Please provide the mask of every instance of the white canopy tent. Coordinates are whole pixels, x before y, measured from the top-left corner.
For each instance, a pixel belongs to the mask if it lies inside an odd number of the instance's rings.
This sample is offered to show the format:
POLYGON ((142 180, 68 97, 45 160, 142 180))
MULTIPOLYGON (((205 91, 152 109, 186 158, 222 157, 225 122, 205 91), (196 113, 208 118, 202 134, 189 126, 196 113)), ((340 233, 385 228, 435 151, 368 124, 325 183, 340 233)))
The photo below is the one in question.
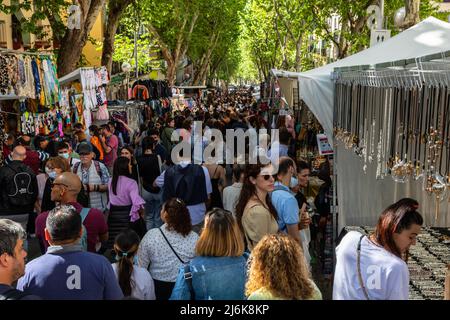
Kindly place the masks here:
MULTIPOLYGON (((393 62, 398 60, 411 59, 428 55, 443 53, 450 50, 450 24, 431 17, 382 43, 331 64, 302 73, 289 72, 278 70, 271 70, 276 77, 297 77, 299 84, 299 96, 305 102, 321 124, 330 140, 333 136, 333 119, 334 85, 332 74, 335 68, 368 65, 393 62)), ((375 225, 380 214, 385 207, 399 199, 407 196, 417 199, 420 204, 420 211, 424 216, 425 224, 437 226, 449 226, 450 220, 448 212, 450 212, 449 201, 444 201, 440 206, 440 217, 438 221, 434 221, 435 200, 424 195, 420 181, 415 181, 403 184, 396 183, 389 177, 382 180, 375 180, 376 165, 372 163, 367 166, 366 174, 363 173, 363 163, 354 153, 343 148, 336 150, 335 166, 338 178, 337 188, 339 204, 339 227, 341 228, 347 225, 375 225)))
POLYGON ((71 82, 78 80, 80 80, 81 76, 81 69, 83 68, 79 68, 60 78, 59 77, 59 81, 60 85, 64 85, 71 82))

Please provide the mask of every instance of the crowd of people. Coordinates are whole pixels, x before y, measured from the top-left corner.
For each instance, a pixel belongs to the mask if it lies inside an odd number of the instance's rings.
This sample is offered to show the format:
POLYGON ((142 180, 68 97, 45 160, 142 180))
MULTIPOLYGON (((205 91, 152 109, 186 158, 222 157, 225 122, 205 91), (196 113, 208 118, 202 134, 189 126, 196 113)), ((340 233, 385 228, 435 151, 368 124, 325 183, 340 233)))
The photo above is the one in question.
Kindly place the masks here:
MULTIPOLYGON (((306 199, 302 191, 308 184, 309 164, 296 158, 293 119, 289 116, 281 116, 270 125, 265 113, 249 94, 240 92, 233 94, 210 94, 204 103, 190 110, 176 111, 150 120, 138 128, 127 128, 129 134, 124 137, 116 132, 116 122, 84 128, 82 124, 75 124, 73 137, 54 142, 43 136, 34 136, 34 149, 28 134, 16 138, 11 134, 5 146, 6 163, 0 170, 0 270, 0 296, 12 299, 91 299, 194 300, 221 299, 239 300, 250 299, 322 299, 322 295, 311 274, 308 240, 303 233, 312 226, 306 199), (272 127, 279 129, 279 140, 271 143, 268 130, 261 135, 265 142, 252 149, 246 142, 244 157, 254 153, 261 159, 277 159, 276 167, 269 161, 259 161, 254 164, 226 164, 200 159, 204 164, 195 164, 193 155, 171 154, 177 142, 171 140, 174 131, 194 148, 197 121, 201 121, 201 144, 204 149, 212 143, 210 129, 216 129, 223 133, 228 129, 242 129, 256 135, 272 127), (27 235, 38 239, 42 255, 26 264, 27 235)), ((375 235, 357 240, 356 235, 348 234, 338 248, 333 297, 337 299, 363 299, 369 297, 374 299, 407 298, 408 275, 404 257, 419 232, 422 221, 416 206, 406 199, 391 206, 382 214, 375 235), (381 265, 382 289, 357 284, 353 259, 357 252, 362 271, 359 275, 364 279, 371 275, 367 270, 372 264, 381 265)), ((330 212, 330 204, 325 192, 320 192, 315 204, 322 218, 326 219, 330 212)), ((320 168, 325 191, 331 184, 329 163, 320 168)))

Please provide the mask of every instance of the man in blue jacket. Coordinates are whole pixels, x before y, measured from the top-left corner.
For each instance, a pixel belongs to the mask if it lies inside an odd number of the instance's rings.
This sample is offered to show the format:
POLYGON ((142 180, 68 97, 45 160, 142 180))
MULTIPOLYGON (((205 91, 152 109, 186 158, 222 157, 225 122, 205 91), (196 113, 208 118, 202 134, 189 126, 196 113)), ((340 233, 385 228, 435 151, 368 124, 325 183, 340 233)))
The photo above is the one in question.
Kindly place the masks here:
POLYGON ((25 275, 18 280, 17 288, 45 299, 78 300, 114 300, 123 298, 123 294, 111 265, 105 257, 97 254, 83 251, 80 240, 83 233, 81 217, 74 207, 69 205, 61 205, 49 212, 46 222, 45 236, 50 245, 45 255, 33 260, 26 265, 25 275))

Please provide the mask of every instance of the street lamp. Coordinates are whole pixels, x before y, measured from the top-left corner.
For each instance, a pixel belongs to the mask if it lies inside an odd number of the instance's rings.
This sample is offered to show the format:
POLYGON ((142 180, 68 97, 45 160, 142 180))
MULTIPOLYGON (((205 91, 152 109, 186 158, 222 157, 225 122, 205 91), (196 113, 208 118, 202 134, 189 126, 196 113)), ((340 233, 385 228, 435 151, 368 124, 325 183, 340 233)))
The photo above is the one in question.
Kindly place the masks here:
POLYGON ((121 65, 122 71, 126 74, 127 92, 127 100, 131 99, 131 94, 129 86, 129 79, 131 68, 131 67, 130 63, 126 62, 123 62, 122 67, 121 65))
POLYGON ((406 11, 405 7, 401 7, 395 12, 394 17, 394 25, 399 29, 403 27, 404 20, 406 16, 406 11))

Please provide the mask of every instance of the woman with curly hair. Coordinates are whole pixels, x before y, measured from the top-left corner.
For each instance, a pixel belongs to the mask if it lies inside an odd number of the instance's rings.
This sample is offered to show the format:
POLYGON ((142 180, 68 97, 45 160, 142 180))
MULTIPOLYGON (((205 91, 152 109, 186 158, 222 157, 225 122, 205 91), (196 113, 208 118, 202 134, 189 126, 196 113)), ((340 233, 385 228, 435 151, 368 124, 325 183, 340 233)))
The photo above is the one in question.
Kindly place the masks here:
POLYGON ((249 271, 249 276, 246 286, 246 292, 249 300, 322 300, 321 293, 313 281, 305 261, 300 245, 293 239, 285 234, 269 234, 262 238, 252 251, 252 256, 249 271))

